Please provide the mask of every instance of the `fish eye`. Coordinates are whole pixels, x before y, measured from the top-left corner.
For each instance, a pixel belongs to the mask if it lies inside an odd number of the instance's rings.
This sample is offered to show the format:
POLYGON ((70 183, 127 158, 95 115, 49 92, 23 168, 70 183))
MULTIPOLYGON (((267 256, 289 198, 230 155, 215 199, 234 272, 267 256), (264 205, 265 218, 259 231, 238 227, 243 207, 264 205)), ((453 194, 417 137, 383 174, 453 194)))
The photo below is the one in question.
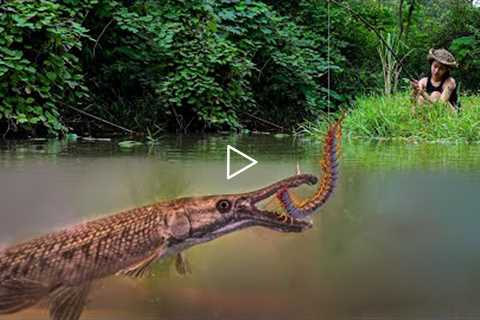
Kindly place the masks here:
POLYGON ((216 205, 217 210, 221 213, 225 213, 229 211, 230 211, 231 207, 232 206, 230 201, 225 199, 218 201, 216 205))

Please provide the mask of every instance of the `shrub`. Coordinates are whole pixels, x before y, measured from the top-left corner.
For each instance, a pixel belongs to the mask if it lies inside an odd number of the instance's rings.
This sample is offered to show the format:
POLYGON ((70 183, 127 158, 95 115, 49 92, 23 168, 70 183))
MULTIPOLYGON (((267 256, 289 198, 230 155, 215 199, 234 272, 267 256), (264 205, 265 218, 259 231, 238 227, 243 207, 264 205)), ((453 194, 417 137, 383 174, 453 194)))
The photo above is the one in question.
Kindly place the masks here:
POLYGON ((67 131, 62 122, 60 109, 62 105, 75 104, 80 99, 86 98, 88 93, 77 54, 82 46, 82 40, 88 39, 87 30, 80 24, 80 19, 85 15, 88 2, 79 8, 57 3, 53 1, 10 1, 3 3, 0 9, 0 118, 10 128, 15 129, 19 127, 29 131, 41 126, 47 128, 49 133, 56 134, 67 131))

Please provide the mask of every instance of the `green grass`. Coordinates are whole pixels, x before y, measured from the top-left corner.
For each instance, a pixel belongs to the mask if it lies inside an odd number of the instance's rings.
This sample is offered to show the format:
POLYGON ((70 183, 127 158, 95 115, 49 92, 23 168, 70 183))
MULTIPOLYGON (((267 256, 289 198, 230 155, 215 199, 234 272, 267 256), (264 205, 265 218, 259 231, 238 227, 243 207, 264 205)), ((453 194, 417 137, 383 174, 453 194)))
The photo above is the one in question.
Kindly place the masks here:
MULTIPOLYGON (((388 140, 404 140, 408 142, 461 143, 480 143, 480 95, 461 96, 462 109, 457 113, 451 112, 444 104, 427 105, 423 108, 417 110, 416 114, 412 114, 410 98, 407 92, 390 96, 373 96, 359 97, 344 120, 344 135, 349 138, 388 140)), ((323 137, 332 117, 323 117, 320 121, 307 123, 301 126, 301 133, 315 137, 323 137)))

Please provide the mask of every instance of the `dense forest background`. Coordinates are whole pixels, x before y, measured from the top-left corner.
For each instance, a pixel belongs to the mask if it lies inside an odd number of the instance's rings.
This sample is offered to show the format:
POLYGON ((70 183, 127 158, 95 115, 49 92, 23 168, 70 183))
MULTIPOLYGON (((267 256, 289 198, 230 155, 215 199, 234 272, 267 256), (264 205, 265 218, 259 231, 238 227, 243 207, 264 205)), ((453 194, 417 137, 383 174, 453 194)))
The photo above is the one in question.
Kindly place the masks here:
POLYGON ((306 120, 314 120, 324 113, 352 103, 358 94, 390 94, 409 87, 404 78, 419 77, 430 70, 425 58, 429 48, 448 48, 456 57, 460 66, 453 74, 461 86, 462 93, 478 93, 480 78, 480 10, 472 0, 357 0, 340 1, 312 0, 295 1, 215 0, 163 1, 131 0, 48 0, 30 1, 0 1, 0 133, 7 137, 46 135, 62 135, 69 131, 106 133, 112 128, 79 112, 83 111, 135 131, 154 135, 160 132, 183 132, 256 129, 261 130, 289 130, 306 120))

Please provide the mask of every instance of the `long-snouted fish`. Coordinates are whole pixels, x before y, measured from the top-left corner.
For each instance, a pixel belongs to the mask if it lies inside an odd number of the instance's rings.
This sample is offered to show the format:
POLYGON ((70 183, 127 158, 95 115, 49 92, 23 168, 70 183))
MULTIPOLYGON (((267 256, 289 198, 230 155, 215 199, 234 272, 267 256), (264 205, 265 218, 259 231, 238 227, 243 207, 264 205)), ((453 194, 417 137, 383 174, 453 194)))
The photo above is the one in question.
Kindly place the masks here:
POLYGON ((312 227, 310 222, 283 216, 277 212, 259 209, 255 205, 282 190, 298 187, 303 184, 315 185, 318 179, 314 176, 304 174, 287 178, 262 189, 246 193, 184 198, 154 204, 122 212, 103 218, 87 222, 10 247, 0 253, 0 314, 14 313, 34 305, 44 297, 48 298, 50 319, 55 320, 76 320, 80 318, 92 282, 103 277, 120 274, 137 277, 143 275, 154 262, 169 255, 176 254, 192 246, 212 240, 220 236, 251 226, 261 226, 284 232, 300 232, 312 227))

